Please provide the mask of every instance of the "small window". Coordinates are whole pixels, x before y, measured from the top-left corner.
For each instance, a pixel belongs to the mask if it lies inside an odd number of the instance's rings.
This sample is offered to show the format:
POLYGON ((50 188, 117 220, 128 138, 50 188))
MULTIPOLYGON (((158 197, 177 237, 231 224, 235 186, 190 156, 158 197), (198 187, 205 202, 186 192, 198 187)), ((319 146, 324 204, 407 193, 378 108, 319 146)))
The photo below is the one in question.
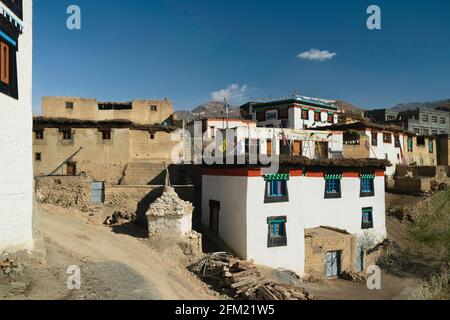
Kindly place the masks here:
POLYGON ((257 121, 266 121, 266 116, 265 112, 261 111, 257 112, 256 115, 257 121))
POLYGON ((361 197, 365 197, 374 196, 374 180, 375 176, 372 174, 362 174, 360 177, 360 185, 361 190, 360 191, 360 195, 361 197))
POLYGON ((111 140, 111 130, 103 130, 101 131, 102 135, 102 140, 111 140))
POLYGON ((434 145, 433 140, 430 139, 428 143, 429 149, 429 153, 433 153, 434 151, 434 145))
POLYGON ((286 229, 287 217, 283 216, 284 217, 271 217, 267 219, 268 227, 268 248, 276 247, 280 247, 287 246, 287 234, 286 229))
POLYGON ((38 161, 42 161, 42 153, 35 153, 35 160, 38 161))
POLYGON ((72 102, 65 102, 65 108, 71 110, 74 108, 74 103, 72 102))
POLYGON ((425 146, 425 137, 423 136, 418 136, 417 139, 417 145, 420 146, 425 146))
POLYGON ((388 144, 392 143, 392 134, 390 133, 383 133, 383 142, 386 143, 390 143, 388 144))
POLYGON ((413 140, 412 138, 408 138, 407 142, 408 144, 408 152, 413 152, 413 140))
POLYGON ((334 115, 331 113, 330 112, 327 116, 327 122, 330 123, 334 123, 334 115))
POLYGON ((371 207, 369 208, 363 208, 362 211, 362 224, 361 228, 364 229, 372 229, 373 227, 373 208, 371 207))
POLYGON ((155 139, 155 134, 154 133, 150 133, 150 139, 153 140, 155 139))
POLYGON ((301 114, 301 119, 305 120, 309 120, 309 110, 307 109, 302 109, 301 114))
POLYGON ((432 135, 437 135, 438 133, 438 131, 436 130, 432 130, 432 135))
POLYGON ((420 134, 420 129, 418 128, 414 128, 414 131, 416 134, 420 134))
POLYGON ((429 122, 429 116, 427 115, 423 115, 423 119, 422 117, 423 121, 424 122, 429 122))
POLYGON ((35 139, 38 140, 44 140, 44 130, 36 130, 35 133, 35 139))
POLYGON ((429 129, 423 129, 423 134, 425 135, 429 135, 429 129))
POLYGON ((321 112, 319 111, 315 111, 314 114, 314 121, 319 122, 321 121, 321 112))
POLYGON ((68 141, 72 140, 72 131, 70 130, 66 130, 62 131, 62 139, 66 141, 68 141))
POLYGON ((0 41, 1 59, 1 81, 4 83, 8 85, 10 84, 10 74, 9 76, 10 68, 10 58, 9 54, 10 54, 9 46, 5 43, 0 41))
POLYGON ((158 109, 157 105, 151 105, 151 111, 157 111, 158 109))
POLYGON ((437 123, 438 119, 438 117, 436 116, 432 116, 432 121, 433 123, 437 123))
POLYGON ((400 148, 400 140, 399 135, 395 135, 394 138, 395 147, 398 148, 400 148))
POLYGON ((326 175, 325 178, 325 198, 341 198, 341 183, 342 175, 334 174, 330 174, 332 175, 326 175))
POLYGON ((277 111, 268 111, 266 114, 266 120, 269 121, 277 120, 278 119, 278 115, 277 111))
POLYGON ((289 174, 275 174, 277 175, 265 176, 266 189, 265 196, 265 203, 282 202, 289 201, 288 194, 287 186, 287 182, 289 179, 289 174))
POLYGON ((372 146, 377 146, 378 144, 378 132, 374 131, 372 131, 371 136, 371 142, 372 146))
POLYGON ((445 117, 441 117, 440 119, 440 123, 442 124, 446 124, 446 121, 445 117))

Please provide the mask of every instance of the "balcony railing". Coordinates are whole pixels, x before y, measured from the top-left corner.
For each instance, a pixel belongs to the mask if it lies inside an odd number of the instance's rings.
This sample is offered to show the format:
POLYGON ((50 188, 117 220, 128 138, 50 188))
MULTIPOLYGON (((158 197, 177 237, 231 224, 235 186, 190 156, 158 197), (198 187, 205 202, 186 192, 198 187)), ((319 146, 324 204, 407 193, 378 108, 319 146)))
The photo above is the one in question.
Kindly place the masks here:
POLYGON ((7 6, 18 18, 22 20, 23 18, 23 5, 22 0, 1 0, 1 2, 7 6))

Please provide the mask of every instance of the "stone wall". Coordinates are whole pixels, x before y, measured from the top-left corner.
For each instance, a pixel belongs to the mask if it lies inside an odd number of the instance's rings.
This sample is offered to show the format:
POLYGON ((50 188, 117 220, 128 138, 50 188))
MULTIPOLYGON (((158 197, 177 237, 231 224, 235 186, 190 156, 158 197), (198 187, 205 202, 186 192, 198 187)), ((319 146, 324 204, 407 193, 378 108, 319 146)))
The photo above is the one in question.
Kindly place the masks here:
POLYGON ((53 177, 49 177, 37 178, 35 183, 36 195, 36 200, 41 203, 50 204, 65 208, 70 208, 77 209, 84 212, 88 212, 92 210, 93 206, 91 199, 91 185, 92 180, 83 176, 77 177, 61 177, 55 176, 53 177))
POLYGON ((418 194, 422 192, 429 192, 431 189, 431 183, 432 179, 428 177, 396 177, 395 182, 394 193, 405 194, 418 194))
POLYGON ((319 228, 320 229, 305 230, 305 272, 318 278, 322 278, 326 277, 326 253, 332 251, 341 251, 341 271, 355 271, 356 261, 356 251, 357 241, 356 237, 351 235, 319 228), (320 234, 324 231, 327 234, 320 234))
POLYGON ((367 143, 370 143, 369 138, 368 136, 364 134, 360 134, 360 143, 358 144, 344 144, 343 149, 343 154, 345 158, 352 158, 356 159, 365 158, 370 158, 370 148, 367 148, 367 143))

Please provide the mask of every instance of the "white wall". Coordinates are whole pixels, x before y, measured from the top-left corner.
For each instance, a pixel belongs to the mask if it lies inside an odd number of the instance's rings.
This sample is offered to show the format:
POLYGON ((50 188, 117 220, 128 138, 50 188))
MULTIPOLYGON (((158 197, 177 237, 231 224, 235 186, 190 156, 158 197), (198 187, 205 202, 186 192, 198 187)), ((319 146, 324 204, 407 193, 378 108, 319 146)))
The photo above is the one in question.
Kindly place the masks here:
MULTIPOLYGON (((245 139, 252 137, 258 137, 265 140, 260 141, 260 154, 267 154, 267 139, 272 140, 272 150, 275 150, 275 154, 280 154, 280 149, 282 142, 282 134, 284 134, 288 142, 295 140, 302 141, 302 155, 311 158, 316 158, 315 147, 316 149, 316 142, 328 142, 329 151, 336 152, 343 152, 343 132, 335 132, 312 130, 265 128, 257 127, 259 128, 237 127, 236 130, 238 148, 237 149, 238 154, 243 154, 245 151, 245 139), (275 136, 278 140, 274 141, 275 136)), ((330 153, 328 157, 332 157, 330 153)))
POLYGON ((246 240, 247 236, 246 223, 246 207, 247 185, 247 177, 237 177, 213 176, 203 175, 202 180, 202 214, 201 221, 203 226, 209 228, 210 212, 209 201, 214 200, 220 202, 219 223, 219 237, 239 256, 245 259, 247 258, 247 245, 246 240))
POLYGON ((265 186, 265 182, 263 177, 250 177, 248 180, 247 215, 247 257, 254 260, 258 264, 269 266, 275 268, 285 268, 296 272, 300 274, 304 273, 305 248, 304 243, 304 231, 305 227, 304 223, 305 215, 295 208, 300 208, 304 198, 299 196, 298 192, 295 190, 295 186, 288 182, 289 202, 264 204, 265 186), (287 216, 286 228, 287 240, 288 245, 283 247, 268 248, 268 229, 267 218, 274 216, 287 216))
MULTIPOLYGON (((383 143, 383 132, 377 132, 377 146, 372 146, 371 142, 372 132, 371 130, 366 130, 366 134, 369 138, 370 148, 370 158, 386 159, 386 154, 388 159, 393 166, 386 168, 386 175, 391 176, 395 174, 396 165, 402 163, 402 159, 400 149, 395 147, 394 135, 392 132, 392 143, 383 143)), ((401 148, 402 148, 404 157, 406 155, 405 150, 404 139, 404 135, 400 133, 399 135, 401 148)))
MULTIPOLYGON (((301 107, 290 107, 288 113, 288 127, 292 129, 304 129, 305 127, 310 128, 322 127, 331 125, 337 123, 338 119, 337 112, 334 112, 333 123, 327 122, 328 115, 328 111, 321 111, 321 121, 314 121, 314 110, 308 110, 309 119, 302 119, 301 114, 301 107)), ((282 120, 278 120, 264 121, 260 121, 257 123, 258 127, 271 126, 277 128, 281 128, 282 120)), ((256 120, 256 114, 255 112, 252 119, 256 120)), ((270 112, 270 110, 267 111, 270 112)))
POLYGON ((305 228, 314 228, 322 226, 327 226, 342 229, 359 237, 363 236, 368 233, 380 242, 385 239, 386 235, 385 216, 385 192, 384 177, 375 177, 374 185, 375 189, 375 196, 371 197, 360 197, 360 178, 343 177, 341 181, 341 198, 337 199, 324 199, 325 189, 325 182, 324 178, 314 177, 296 177, 292 179, 291 183, 300 196, 308 201, 302 201, 298 211, 305 215, 305 228), (362 214, 362 208, 372 207, 373 211, 374 229, 365 230, 361 230, 362 214))
POLYGON ((23 0, 23 6, 24 22, 25 26, 22 34, 19 38, 19 50, 17 54, 19 100, 15 100, 0 92, 0 165, 1 169, 0 190, 0 251, 6 250, 31 249, 33 245, 32 236, 32 206, 33 184, 32 159, 32 0, 23 0))

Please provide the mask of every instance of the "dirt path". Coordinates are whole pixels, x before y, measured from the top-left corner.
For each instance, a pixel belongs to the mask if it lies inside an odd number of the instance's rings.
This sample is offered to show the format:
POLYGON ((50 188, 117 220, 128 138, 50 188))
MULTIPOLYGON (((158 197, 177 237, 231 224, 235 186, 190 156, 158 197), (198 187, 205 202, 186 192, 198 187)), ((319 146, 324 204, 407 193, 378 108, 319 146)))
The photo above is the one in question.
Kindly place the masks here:
MULTIPOLYGON (((103 267, 107 265, 116 270, 118 265, 131 269, 143 277, 151 287, 154 299, 191 299, 196 300, 214 298, 203 289, 201 282, 191 275, 183 268, 168 261, 139 240, 130 236, 113 233, 110 228, 88 224, 78 219, 57 214, 41 213, 39 217, 40 229, 44 237, 49 239, 58 245, 92 263, 101 265, 103 272, 111 273, 111 280, 121 271, 113 272, 104 271, 110 269, 103 267)), ((104 275, 105 280, 109 275, 104 275)))

